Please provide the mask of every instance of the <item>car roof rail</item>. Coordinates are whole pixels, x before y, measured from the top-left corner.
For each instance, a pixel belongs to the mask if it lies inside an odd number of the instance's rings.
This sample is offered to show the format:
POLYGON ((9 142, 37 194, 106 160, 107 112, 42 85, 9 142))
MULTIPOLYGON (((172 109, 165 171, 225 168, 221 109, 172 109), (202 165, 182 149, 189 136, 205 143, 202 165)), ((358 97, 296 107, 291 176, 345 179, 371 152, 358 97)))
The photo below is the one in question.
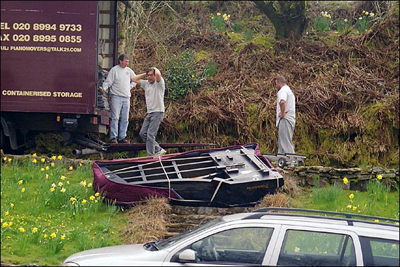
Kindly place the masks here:
MULTIPOLYGON (((399 223, 399 220, 389 218, 374 216, 355 214, 339 212, 327 211, 307 209, 290 208, 273 207, 263 208, 253 211, 260 214, 253 214, 243 219, 258 219, 265 215, 275 215, 272 213, 266 214, 271 211, 289 211, 294 212, 315 213, 324 214, 345 216, 347 218, 333 217, 329 217, 329 219, 347 221, 348 225, 353 225, 353 222, 357 222, 377 224, 393 226, 400 226, 388 223, 372 221, 355 219, 356 217, 366 219, 380 220, 392 222, 399 223)), ((299 214, 289 213, 291 214, 283 213, 279 213, 279 215, 288 216, 299 216, 315 218, 327 218, 323 216, 314 216, 306 214, 299 214)))

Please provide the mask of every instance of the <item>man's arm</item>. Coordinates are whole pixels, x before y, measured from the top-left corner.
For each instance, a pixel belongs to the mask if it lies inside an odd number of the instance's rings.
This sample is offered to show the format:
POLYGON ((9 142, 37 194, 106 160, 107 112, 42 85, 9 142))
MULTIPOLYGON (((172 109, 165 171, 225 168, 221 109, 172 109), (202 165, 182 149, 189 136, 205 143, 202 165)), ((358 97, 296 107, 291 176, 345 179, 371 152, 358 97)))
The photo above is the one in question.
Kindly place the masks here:
POLYGON ((102 93, 107 92, 110 86, 113 84, 114 80, 114 74, 115 70, 113 69, 111 69, 107 76, 106 80, 103 83, 101 87, 99 87, 99 91, 102 93))
POLYGON ((279 104, 280 104, 280 112, 279 119, 281 119, 285 116, 286 102, 286 101, 282 99, 279 104))
POLYGON ((156 67, 154 67, 155 73, 155 78, 157 82, 160 82, 161 80, 161 76, 162 78, 161 73, 156 67))
POLYGON ((131 78, 131 81, 139 85, 140 86, 141 86, 140 79, 144 79, 146 77, 146 73, 142 73, 142 74, 137 75, 131 78))

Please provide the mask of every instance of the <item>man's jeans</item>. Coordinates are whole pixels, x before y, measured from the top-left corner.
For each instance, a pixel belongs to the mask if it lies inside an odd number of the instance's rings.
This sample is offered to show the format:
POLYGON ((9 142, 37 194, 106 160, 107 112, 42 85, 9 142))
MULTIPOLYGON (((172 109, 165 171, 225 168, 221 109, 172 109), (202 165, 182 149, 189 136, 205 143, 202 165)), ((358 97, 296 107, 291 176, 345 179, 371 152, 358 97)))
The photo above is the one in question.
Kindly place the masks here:
POLYGON ((112 95, 111 98, 111 102, 110 106, 111 110, 111 120, 110 139, 115 139, 118 135, 118 140, 120 140, 125 139, 128 126, 129 113, 130 107, 130 98, 112 95), (118 132, 118 123, 120 117, 122 119, 121 120, 119 124, 119 135, 118 132))
POLYGON ((155 139, 159 126, 162 121, 164 116, 164 112, 153 112, 148 114, 147 114, 139 134, 142 139, 146 144, 146 150, 148 155, 153 155, 158 152, 162 149, 155 139))

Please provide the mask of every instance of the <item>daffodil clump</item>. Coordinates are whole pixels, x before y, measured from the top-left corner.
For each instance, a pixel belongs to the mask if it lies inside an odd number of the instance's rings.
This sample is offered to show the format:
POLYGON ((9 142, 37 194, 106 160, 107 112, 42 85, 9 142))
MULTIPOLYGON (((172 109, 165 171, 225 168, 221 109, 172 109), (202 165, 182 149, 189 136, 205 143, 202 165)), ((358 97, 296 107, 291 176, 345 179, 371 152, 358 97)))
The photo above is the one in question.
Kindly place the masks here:
POLYGON ((358 17, 356 25, 357 29, 359 32, 360 33, 365 33, 365 32, 369 25, 371 21, 375 16, 376 15, 372 12, 370 12, 363 10, 361 16, 358 17))
POLYGON ((215 15, 211 14, 211 25, 212 29, 218 31, 222 31, 226 29, 227 24, 228 24, 230 19, 230 15, 226 14, 221 15, 221 13, 219 12, 215 15))
POLYGON ((326 11, 321 11, 321 16, 317 17, 314 21, 314 29, 317 31, 323 32, 328 30, 330 29, 332 24, 333 24, 332 16, 326 11))
MULTIPOLYGON (((115 223, 122 220, 116 216, 109 216, 109 205, 104 204, 102 194, 94 192, 92 182, 87 178, 93 175, 91 166, 82 163, 76 166, 64 165, 63 156, 41 157, 34 153, 30 158, 18 160, 7 157, 2 157, 1 202, 1 238, 2 260, 12 262, 13 255, 17 255, 20 260, 17 265, 22 265, 34 262, 40 262, 40 265, 59 265, 66 255, 76 252, 76 248, 86 249, 117 244, 121 242, 113 230, 115 223), (108 230, 103 232, 102 218, 107 219, 112 225, 104 226, 108 230), (92 238, 99 241, 91 242, 92 238)), ((113 206, 115 213, 120 210, 113 206)))

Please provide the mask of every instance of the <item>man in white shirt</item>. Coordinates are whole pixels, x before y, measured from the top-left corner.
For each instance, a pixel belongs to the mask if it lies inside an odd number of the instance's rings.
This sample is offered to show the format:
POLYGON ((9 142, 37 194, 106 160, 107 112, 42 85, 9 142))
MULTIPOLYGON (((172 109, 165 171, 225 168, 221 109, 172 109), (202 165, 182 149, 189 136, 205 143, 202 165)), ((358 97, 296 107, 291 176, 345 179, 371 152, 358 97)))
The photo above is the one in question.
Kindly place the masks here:
POLYGON ((164 117, 165 109, 164 104, 165 82, 160 72, 157 68, 154 67, 147 70, 146 73, 143 73, 132 78, 132 82, 136 83, 144 89, 147 109, 147 114, 139 134, 144 142, 146 143, 146 150, 148 155, 162 155, 167 152, 156 142, 155 138, 157 134, 158 129, 164 117), (147 80, 143 79, 147 76, 147 80))
POLYGON ((282 76, 276 77, 276 85, 279 90, 277 96, 276 119, 276 126, 278 129, 278 154, 290 153, 294 153, 294 147, 292 141, 295 125, 295 97, 293 93, 289 87, 286 83, 286 79, 282 76))
POLYGON ((108 92, 111 96, 110 107, 111 111, 110 143, 130 143, 126 138, 126 134, 129 122, 130 99, 132 88, 137 84, 130 81, 135 75, 134 71, 128 67, 129 61, 129 57, 125 54, 121 54, 118 59, 119 60, 119 64, 113 67, 108 74, 107 79, 99 89, 101 93, 108 92), (118 122, 121 117, 121 120, 118 127, 118 122))

